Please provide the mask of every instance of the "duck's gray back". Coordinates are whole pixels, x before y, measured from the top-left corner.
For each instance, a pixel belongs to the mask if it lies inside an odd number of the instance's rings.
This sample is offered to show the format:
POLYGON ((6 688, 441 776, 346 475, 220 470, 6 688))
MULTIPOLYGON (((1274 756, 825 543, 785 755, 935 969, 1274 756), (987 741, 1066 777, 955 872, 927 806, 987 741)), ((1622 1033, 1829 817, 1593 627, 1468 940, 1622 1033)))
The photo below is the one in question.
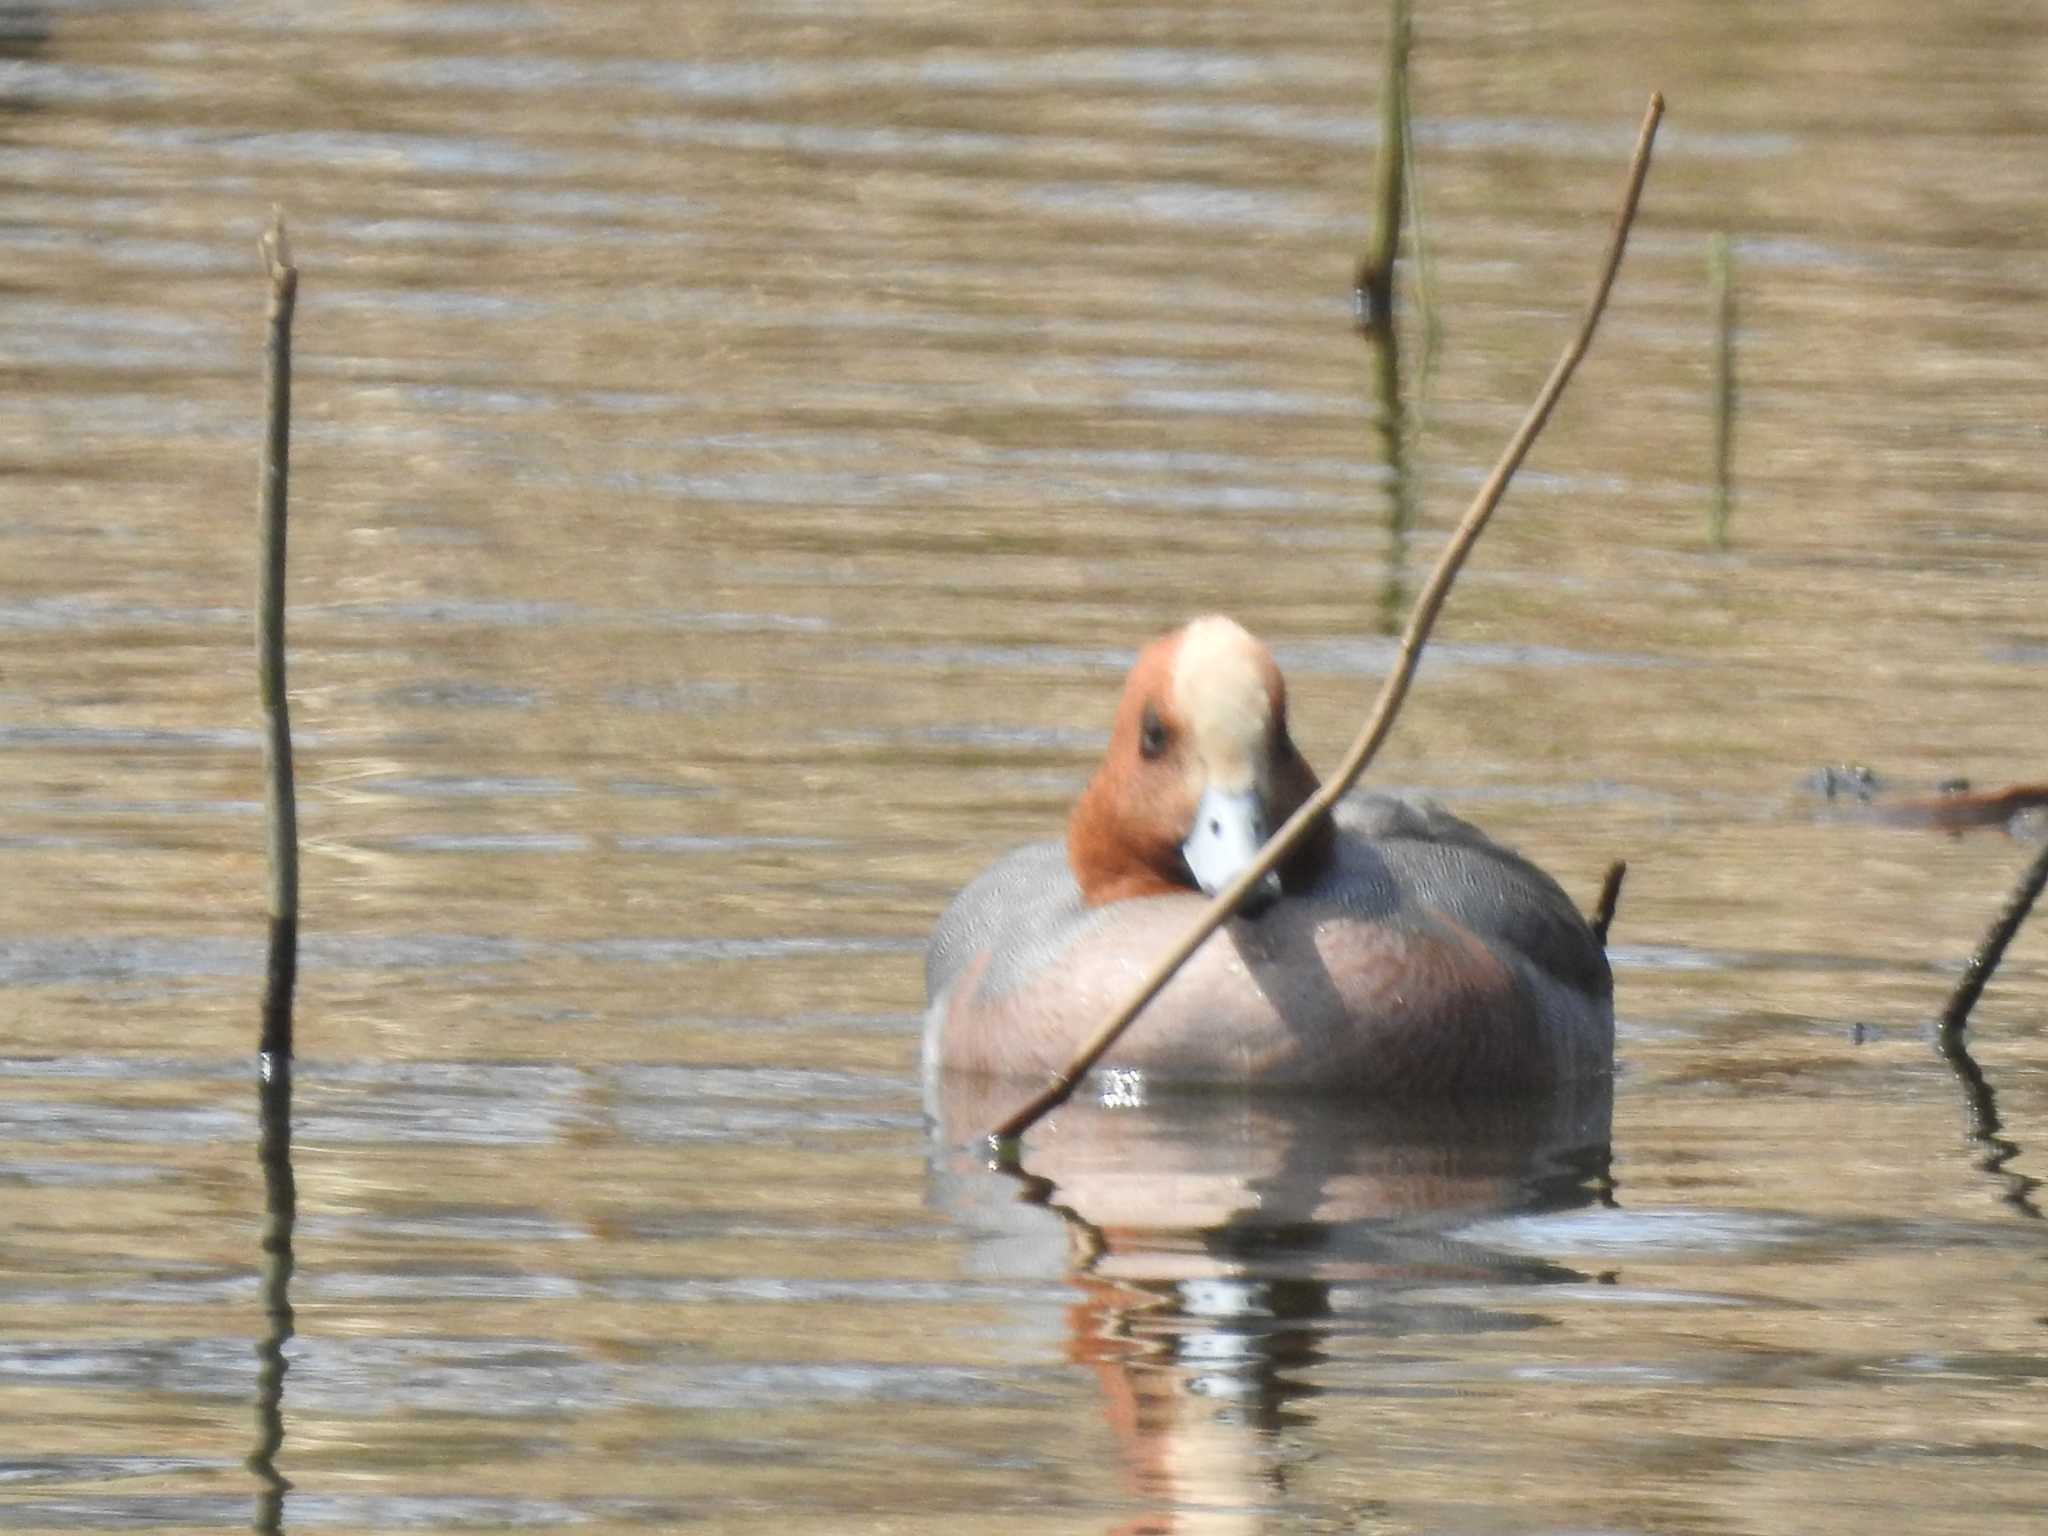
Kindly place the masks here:
POLYGON ((1485 938, 1502 940, 1553 978, 1580 990, 1603 996, 1612 986, 1606 956, 1568 894, 1540 868, 1425 797, 1373 793, 1347 797, 1334 814, 1340 832, 1338 856, 1323 884, 1352 906, 1360 893, 1397 888, 1399 905, 1433 907, 1485 938))
POLYGON ((1051 841, 1024 846, 1004 856, 962 890, 938 920, 926 953, 927 1000, 936 998, 978 952, 993 950, 992 973, 984 984, 1001 985, 1004 978, 993 974, 994 968, 1032 967, 1052 956, 1051 936, 1064 932, 1083 912, 1079 890, 1071 874, 1063 843, 1051 841))

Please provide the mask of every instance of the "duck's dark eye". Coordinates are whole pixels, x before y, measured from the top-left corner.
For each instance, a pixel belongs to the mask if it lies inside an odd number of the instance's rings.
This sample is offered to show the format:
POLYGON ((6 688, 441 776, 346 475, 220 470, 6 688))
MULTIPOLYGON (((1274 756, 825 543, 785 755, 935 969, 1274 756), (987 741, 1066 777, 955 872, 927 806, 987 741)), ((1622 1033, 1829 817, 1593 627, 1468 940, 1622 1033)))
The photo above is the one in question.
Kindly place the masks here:
POLYGON ((1139 745, 1143 757, 1149 760, 1156 759, 1163 755, 1168 745, 1168 731, 1153 707, 1148 704, 1142 719, 1139 745))

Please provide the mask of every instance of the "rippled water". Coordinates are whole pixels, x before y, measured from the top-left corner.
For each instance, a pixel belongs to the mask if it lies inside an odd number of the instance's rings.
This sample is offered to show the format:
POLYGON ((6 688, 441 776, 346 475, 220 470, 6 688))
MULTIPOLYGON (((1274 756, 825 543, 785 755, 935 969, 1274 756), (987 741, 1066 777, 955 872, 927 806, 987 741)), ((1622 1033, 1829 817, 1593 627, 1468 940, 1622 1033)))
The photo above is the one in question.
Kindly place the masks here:
POLYGON ((1801 788, 1819 764, 1864 761, 1904 787, 2042 779, 2048 674, 2048 179, 2048 20, 2035 5, 1429 5, 1415 23, 1416 168, 1441 345, 1423 346, 1417 263, 1403 265, 1403 481, 1388 469, 1375 376, 1348 310, 1376 130, 1378 7, 1165 5, 81 4, 0 6, 0 1526, 701 1527, 725 1530, 2022 1531, 2048 1501, 2039 1141, 2048 1122, 2048 969, 2039 922, 2020 936, 1971 1030, 1989 1101, 1932 1050, 1926 1027, 2031 845, 1884 824, 1801 788), (1005 1177, 958 1150, 994 1106, 919 1097, 921 936, 951 890, 1001 849, 1059 825, 1134 647, 1187 614, 1225 606, 1276 643, 1309 755, 1334 760, 1393 650, 1385 633, 1551 362, 1587 282, 1648 90, 1672 102, 1641 223, 1601 339, 1458 589, 1378 781, 1436 792, 1592 895, 1610 857, 1632 865, 1616 932, 1622 1069, 1611 1100, 1402 1121, 1236 1103, 1068 1111, 1005 1177), (248 626, 262 293, 255 238, 278 202, 301 264, 291 603, 307 901, 296 1137, 299 1216, 278 1507, 247 1470, 261 1326, 252 1058, 261 967, 261 816, 248 626), (1733 545, 1711 547, 1711 236, 1731 237, 1739 318, 1733 545))

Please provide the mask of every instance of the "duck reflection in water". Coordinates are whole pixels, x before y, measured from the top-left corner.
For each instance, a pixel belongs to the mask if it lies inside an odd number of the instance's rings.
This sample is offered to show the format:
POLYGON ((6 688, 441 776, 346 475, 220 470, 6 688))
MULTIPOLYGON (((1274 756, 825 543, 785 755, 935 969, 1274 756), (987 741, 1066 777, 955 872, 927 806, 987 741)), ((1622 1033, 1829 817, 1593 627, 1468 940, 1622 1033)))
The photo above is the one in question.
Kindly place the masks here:
POLYGON ((1481 1217, 1571 1209, 1601 1199, 1610 1148, 1611 1082, 1602 1076, 1541 1093, 1389 1106, 1222 1091, 1159 1096, 1126 1074, 1103 1076, 1032 1132, 1021 1168, 993 1169, 976 1138, 1014 1104, 1015 1086, 956 1076, 932 1081, 932 1199, 975 1237, 971 1262, 989 1276, 1064 1275, 1079 1294, 1066 1315, 1065 1356, 1096 1373, 1128 1486, 1148 1512, 1111 1528, 1124 1533, 1214 1533, 1263 1530, 1277 1511, 1302 1512, 1290 1485, 1312 1439, 1317 1369, 1335 1338, 1462 1334, 1528 1326, 1526 1317, 1437 1295, 1444 1286, 1537 1284, 1586 1278, 1552 1263, 1487 1247, 1458 1234, 1481 1217))

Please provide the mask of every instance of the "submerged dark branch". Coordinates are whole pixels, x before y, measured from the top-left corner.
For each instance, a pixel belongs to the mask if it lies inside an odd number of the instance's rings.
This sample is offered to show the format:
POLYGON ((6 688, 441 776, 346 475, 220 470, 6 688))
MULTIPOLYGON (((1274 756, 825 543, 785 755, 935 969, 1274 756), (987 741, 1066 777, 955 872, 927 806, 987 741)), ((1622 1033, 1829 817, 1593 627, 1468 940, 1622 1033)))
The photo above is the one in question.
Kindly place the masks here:
POLYGON ((1961 1033, 1977 1000, 2002 959, 2004 953, 2048 881, 2048 841, 2020 877, 1996 919, 1968 963, 1941 1016, 1938 1027, 1945 1037, 1961 1033))

